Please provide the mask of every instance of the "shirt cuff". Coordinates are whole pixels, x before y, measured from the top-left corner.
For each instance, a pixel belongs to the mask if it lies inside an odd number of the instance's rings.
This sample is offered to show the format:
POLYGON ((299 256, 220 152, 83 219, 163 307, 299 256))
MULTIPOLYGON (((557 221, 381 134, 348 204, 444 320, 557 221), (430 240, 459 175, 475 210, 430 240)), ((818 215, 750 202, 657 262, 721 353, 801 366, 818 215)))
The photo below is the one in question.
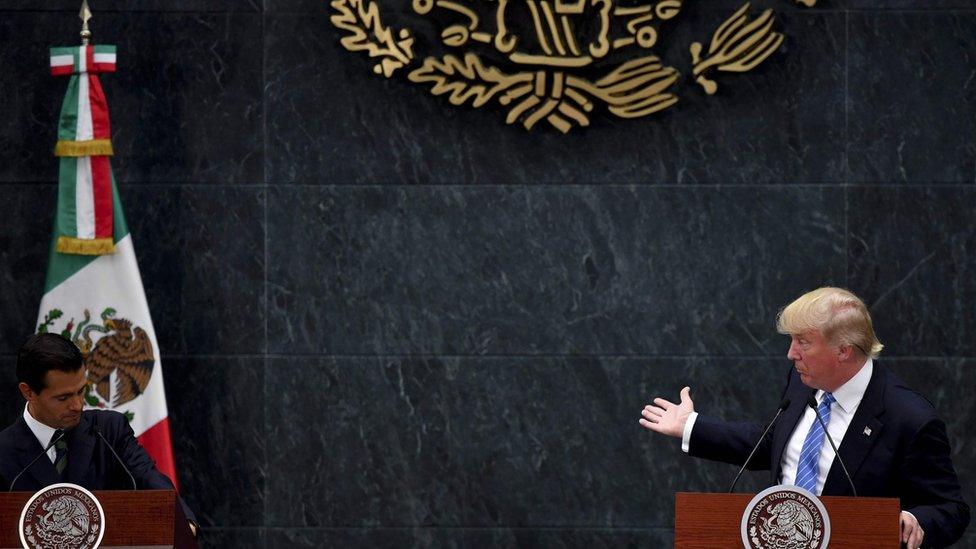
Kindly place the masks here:
POLYGON ((698 412, 692 412, 689 416, 683 430, 681 448, 684 453, 688 453, 690 445, 690 438, 693 427, 698 416, 698 412))

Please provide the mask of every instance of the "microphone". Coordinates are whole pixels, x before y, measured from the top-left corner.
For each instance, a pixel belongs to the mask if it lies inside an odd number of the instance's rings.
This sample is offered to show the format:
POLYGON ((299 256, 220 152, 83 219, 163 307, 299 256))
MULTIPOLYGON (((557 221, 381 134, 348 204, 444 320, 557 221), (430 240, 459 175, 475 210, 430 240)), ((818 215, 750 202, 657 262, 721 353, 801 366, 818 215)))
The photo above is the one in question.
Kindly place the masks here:
POLYGON ((816 417, 823 429, 827 439, 834 452, 836 458, 840 464, 843 471, 850 485, 854 497, 857 497, 857 492, 851 477, 838 451, 837 447, 831 437, 824 422, 817 409, 817 403, 814 395, 812 393, 807 400, 807 405, 813 409, 816 417))
POLYGON ((12 492, 16 482, 22 475, 25 472, 36 462, 43 456, 47 454, 47 452, 59 442, 67 435, 67 431, 62 431, 61 435, 52 440, 43 450, 43 451, 34 458, 17 474, 9 485, 8 492, 12 492))
POLYGON ((93 430, 105 445, 109 449, 111 453, 122 467, 129 477, 132 484, 132 489, 137 490, 136 482, 128 467, 126 465, 116 452, 112 446, 103 435, 100 429, 97 425, 93 425, 93 430))
POLYGON ((761 444, 763 440, 784 410, 788 408, 791 402, 790 398, 783 398, 780 403, 776 413, 765 429, 762 434, 733 480, 729 488, 728 493, 732 493, 737 482, 761 444))

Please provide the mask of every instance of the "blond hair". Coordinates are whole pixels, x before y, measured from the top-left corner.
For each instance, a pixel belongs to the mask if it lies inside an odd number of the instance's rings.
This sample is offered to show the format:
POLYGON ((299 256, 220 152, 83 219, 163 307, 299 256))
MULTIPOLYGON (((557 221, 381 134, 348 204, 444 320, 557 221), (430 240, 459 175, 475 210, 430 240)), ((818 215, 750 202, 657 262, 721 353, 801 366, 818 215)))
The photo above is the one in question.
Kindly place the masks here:
POLYGON ((875 359, 883 348, 874 331, 871 318, 866 306, 862 300, 847 290, 834 287, 822 287, 803 295, 782 309, 777 317, 777 331, 782 334, 799 334, 814 330, 819 331, 827 341, 837 345, 852 345, 865 355, 875 359))

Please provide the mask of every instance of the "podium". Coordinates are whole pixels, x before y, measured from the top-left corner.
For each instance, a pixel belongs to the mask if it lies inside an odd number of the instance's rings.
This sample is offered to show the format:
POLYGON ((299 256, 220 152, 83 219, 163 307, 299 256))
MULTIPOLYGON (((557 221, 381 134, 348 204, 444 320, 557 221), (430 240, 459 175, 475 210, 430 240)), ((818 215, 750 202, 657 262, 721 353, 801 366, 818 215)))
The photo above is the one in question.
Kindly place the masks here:
MULTIPOLYGON (((187 520, 173 490, 143 490, 139 491, 94 491, 93 493, 101 505, 105 519, 105 532, 99 548, 106 549, 126 547, 196 549, 198 544, 190 532, 187 520)), ((18 530, 18 523, 24 506, 34 493, 31 492, 0 493, 0 548, 22 548, 18 530)))
MULTIPOLYGON (((675 520, 674 547, 685 549, 699 548, 706 549, 743 547, 740 526, 743 513, 752 498, 753 494, 686 493, 680 492, 675 494, 675 520)), ((898 549, 900 545, 900 501, 894 498, 824 496, 819 498, 829 514, 831 530, 829 543, 830 549, 855 548, 887 548, 898 549)))

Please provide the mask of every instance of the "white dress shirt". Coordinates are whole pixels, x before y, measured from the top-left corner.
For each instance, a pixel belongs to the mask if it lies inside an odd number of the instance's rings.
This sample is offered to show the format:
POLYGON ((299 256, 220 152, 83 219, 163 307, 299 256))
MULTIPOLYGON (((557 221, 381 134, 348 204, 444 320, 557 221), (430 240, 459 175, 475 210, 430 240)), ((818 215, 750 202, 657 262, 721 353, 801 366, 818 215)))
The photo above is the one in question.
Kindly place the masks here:
MULTIPOLYGON (((863 397, 873 372, 873 362, 869 357, 864 365, 850 380, 833 392, 835 402, 831 404, 830 418, 827 427, 827 432, 839 447, 844 436, 863 397)), ((783 484, 795 484, 799 458, 804 441, 810 428, 816 420, 814 410, 808 406, 795 428, 784 450, 781 463, 781 475, 779 481, 783 484)), ((825 436, 818 463, 818 475, 815 493, 820 495, 835 455, 825 436)), ((689 417, 684 429, 682 439, 682 449, 686 454, 689 450, 690 437, 698 414, 694 411, 689 417)), ((815 396, 818 406, 824 396, 825 392, 819 389, 815 396)))
MULTIPOLYGON (((25 405, 23 416, 26 423, 39 442, 42 448, 48 447, 56 431, 57 430, 42 423, 33 417, 29 411, 27 405, 25 405)), ((47 452, 49 458, 54 464, 58 450, 52 446, 47 452)))
MULTIPOLYGON (((873 361, 869 358, 857 374, 832 393, 835 399, 830 408, 830 416, 826 431, 839 447, 868 386, 873 370, 873 361)), ((795 484, 799 458, 806 436, 816 419, 816 412, 807 406, 789 440, 783 452, 780 482, 784 484, 795 484)), ((818 462, 818 474, 815 493, 820 496, 835 455, 826 437, 824 436, 818 462)), ((818 390, 815 396, 818 406, 826 393, 822 390, 818 390)))

